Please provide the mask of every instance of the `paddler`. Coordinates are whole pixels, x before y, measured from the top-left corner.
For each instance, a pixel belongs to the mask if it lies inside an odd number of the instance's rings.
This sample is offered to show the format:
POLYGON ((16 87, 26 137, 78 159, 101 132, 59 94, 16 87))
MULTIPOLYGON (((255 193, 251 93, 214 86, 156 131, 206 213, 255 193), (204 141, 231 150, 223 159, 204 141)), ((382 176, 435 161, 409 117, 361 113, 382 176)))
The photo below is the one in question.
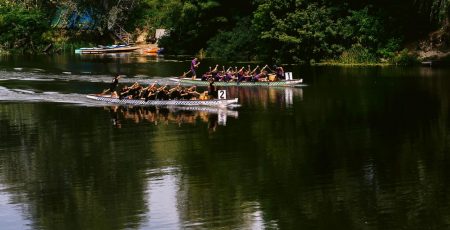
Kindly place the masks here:
POLYGON ((199 97, 200 95, 201 94, 196 91, 196 87, 195 85, 183 90, 182 91, 181 95, 183 99, 193 99, 193 98, 195 99, 199 97))
POLYGON ((214 84, 214 79, 210 79, 208 89, 208 95, 209 95, 211 99, 213 99, 217 98, 218 94, 218 92, 216 86, 214 84))
POLYGON ((119 100, 120 99, 130 96, 133 98, 134 98, 138 97, 142 88, 136 81, 131 87, 124 87, 121 92, 119 96, 119 100))
POLYGON ((116 92, 119 82, 120 77, 121 79, 121 75, 117 74, 116 74, 112 80, 111 85, 110 83, 110 88, 103 91, 102 94, 104 94, 108 92, 112 93, 111 94, 111 97, 117 97, 117 92, 116 92))
POLYGON ((157 82, 152 83, 154 84, 150 84, 145 88, 143 88, 141 92, 140 97, 145 99, 145 101, 148 101, 151 96, 154 95, 153 92, 156 91, 156 86, 157 82))
POLYGON ((284 78, 284 71, 283 67, 275 65, 274 64, 273 69, 275 72, 277 79, 280 80, 284 78))
POLYGON ((179 84, 173 88, 168 90, 168 94, 170 99, 174 100, 175 99, 179 99, 181 96, 181 92, 182 88, 180 84, 179 84))
POLYGON ((163 85, 165 86, 162 86, 156 89, 156 95, 155 99, 158 100, 168 100, 169 98, 167 90, 166 91, 167 85, 163 85))
POLYGON ((196 73, 195 71, 198 67, 200 63, 201 62, 199 62, 197 57, 196 57, 191 61, 191 65, 190 70, 192 74, 192 80, 195 80, 196 78, 196 73))

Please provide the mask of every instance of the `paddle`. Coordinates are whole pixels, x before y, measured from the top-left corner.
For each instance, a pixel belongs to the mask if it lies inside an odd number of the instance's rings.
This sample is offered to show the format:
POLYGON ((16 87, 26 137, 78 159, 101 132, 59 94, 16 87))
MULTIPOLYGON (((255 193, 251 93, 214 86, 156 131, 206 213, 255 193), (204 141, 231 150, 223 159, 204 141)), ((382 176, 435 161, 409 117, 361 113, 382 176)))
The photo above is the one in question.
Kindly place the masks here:
POLYGON ((252 69, 254 70, 249 73, 252 74, 259 68, 259 65, 257 65, 255 69, 252 69))
POLYGON ((217 69, 219 65, 217 63, 215 67, 212 71, 213 72, 217 72, 217 69))
MULTIPOLYGON (((267 63, 261 70, 262 71, 266 68, 268 68, 268 67, 267 63)), ((270 69, 271 68, 269 68, 269 69, 270 69)))
POLYGON ((183 72, 183 75, 178 78, 185 78, 187 74, 191 72, 191 70, 187 71, 189 72, 183 72))

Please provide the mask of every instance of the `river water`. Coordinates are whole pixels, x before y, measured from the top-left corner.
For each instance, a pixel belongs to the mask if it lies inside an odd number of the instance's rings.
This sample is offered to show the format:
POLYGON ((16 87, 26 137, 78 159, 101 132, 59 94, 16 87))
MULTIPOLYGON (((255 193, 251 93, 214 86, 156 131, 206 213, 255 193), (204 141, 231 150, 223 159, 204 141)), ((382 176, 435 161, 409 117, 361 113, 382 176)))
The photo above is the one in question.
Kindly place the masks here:
MULTIPOLYGON (((239 98, 241 106, 227 110, 188 108, 117 107, 85 99, 85 94, 98 92, 107 87, 112 75, 118 72, 128 75, 120 83, 166 81, 188 69, 190 58, 123 55, 101 56, 4 56, 0 59, 0 229, 212 229, 450 229, 450 116, 449 112, 450 69, 387 67, 312 67, 284 66, 298 78, 302 77, 308 86, 300 88, 228 88, 228 96, 239 98)), ((204 60, 200 72, 216 62, 204 60)), ((238 67, 244 63, 232 63, 238 67)))

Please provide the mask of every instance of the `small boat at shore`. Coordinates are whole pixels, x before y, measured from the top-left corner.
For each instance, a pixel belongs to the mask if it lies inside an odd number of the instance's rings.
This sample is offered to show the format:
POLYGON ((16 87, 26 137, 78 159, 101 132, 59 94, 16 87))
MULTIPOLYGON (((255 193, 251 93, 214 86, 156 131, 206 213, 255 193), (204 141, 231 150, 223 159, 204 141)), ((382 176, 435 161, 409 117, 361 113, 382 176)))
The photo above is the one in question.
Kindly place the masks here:
MULTIPOLYGON (((302 84, 303 80, 301 79, 297 79, 299 80, 290 80, 268 81, 254 81, 256 82, 246 81, 239 82, 233 81, 226 82, 224 81, 216 81, 214 84, 217 86, 259 86, 280 87, 302 87, 307 86, 306 84, 302 84)), ((190 78, 170 78, 170 80, 176 82, 186 84, 190 84, 194 85, 205 86, 209 85, 209 81, 203 81, 200 79, 196 79, 194 80, 190 78)))
POLYGON ((149 48, 144 50, 144 52, 150 54, 157 55, 161 54, 164 50, 164 48, 154 47, 153 48, 149 48))
POLYGON ((97 47, 83 48, 77 49, 76 48, 75 53, 84 54, 95 54, 112 53, 127 52, 131 52, 136 50, 140 48, 136 46, 118 45, 114 45, 112 46, 103 46, 97 47))
POLYGON ((125 105, 153 106, 205 106, 222 107, 226 107, 230 105, 238 103, 238 98, 230 99, 221 99, 199 100, 149 100, 145 101, 144 99, 128 99, 124 98, 122 99, 111 97, 110 95, 92 94, 88 94, 87 98, 95 100, 114 104, 125 105))

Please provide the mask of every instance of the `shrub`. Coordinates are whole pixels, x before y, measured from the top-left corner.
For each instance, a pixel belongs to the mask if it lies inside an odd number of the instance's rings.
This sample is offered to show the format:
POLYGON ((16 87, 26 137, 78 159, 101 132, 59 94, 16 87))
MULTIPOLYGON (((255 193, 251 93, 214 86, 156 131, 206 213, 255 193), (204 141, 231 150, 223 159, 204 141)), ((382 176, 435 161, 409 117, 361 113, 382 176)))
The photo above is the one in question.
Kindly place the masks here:
POLYGON ((41 49, 45 44, 45 40, 42 35, 49 27, 48 22, 43 12, 38 9, 33 8, 29 9, 25 8, 23 5, 17 4, 9 4, 7 5, 0 5, 0 49, 9 50, 13 50, 11 49, 27 52, 35 52, 41 49))
POLYGON ((419 63, 419 61, 416 55, 412 54, 407 50, 409 49, 403 49, 402 51, 398 52, 396 56, 394 58, 393 57, 391 62, 394 64, 399 65, 415 65, 419 63))
POLYGON ((251 30, 250 21, 246 19, 241 22, 242 23, 237 23, 237 25, 233 30, 229 31, 219 31, 216 36, 210 39, 207 43, 207 53, 212 57, 224 58, 228 60, 233 59, 251 59, 253 55, 255 55, 255 45, 256 36, 253 30, 251 30))
POLYGON ((347 50, 342 53, 339 59, 340 62, 344 64, 365 64, 376 63, 377 61, 377 57, 366 48, 358 44, 357 45, 353 45, 350 49, 347 50))

